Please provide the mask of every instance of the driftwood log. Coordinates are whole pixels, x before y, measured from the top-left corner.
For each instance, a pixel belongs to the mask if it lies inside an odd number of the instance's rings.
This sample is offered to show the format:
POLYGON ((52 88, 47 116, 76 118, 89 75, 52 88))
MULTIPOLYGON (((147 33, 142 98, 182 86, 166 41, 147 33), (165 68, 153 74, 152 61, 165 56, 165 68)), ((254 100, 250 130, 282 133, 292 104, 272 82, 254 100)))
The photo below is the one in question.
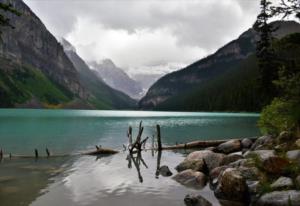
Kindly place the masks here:
POLYGON ((164 150, 181 149, 201 148, 210 147, 215 147, 219 145, 228 141, 229 140, 209 140, 205 141, 201 140, 203 141, 194 141, 183 144, 178 144, 171 146, 165 146, 161 148, 164 150))
POLYGON ((100 149, 95 149, 97 150, 82 153, 82 155, 104 155, 115 154, 119 152, 117 151, 112 149, 106 148, 98 148, 100 149))

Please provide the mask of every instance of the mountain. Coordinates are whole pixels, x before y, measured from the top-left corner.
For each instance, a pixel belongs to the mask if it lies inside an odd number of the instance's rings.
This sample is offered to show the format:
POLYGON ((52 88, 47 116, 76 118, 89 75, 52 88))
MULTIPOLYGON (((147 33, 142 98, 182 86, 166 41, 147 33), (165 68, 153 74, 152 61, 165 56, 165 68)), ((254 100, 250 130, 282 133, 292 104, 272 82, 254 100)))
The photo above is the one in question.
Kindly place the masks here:
POLYGON ((132 79, 133 79, 141 85, 143 92, 142 91, 142 96, 144 96, 152 84, 158 80, 158 79, 164 75, 165 74, 159 74, 143 73, 135 73, 137 74, 132 74, 132 79))
MULTIPOLYGON (((256 87, 255 80, 258 73, 257 61, 255 57, 255 42, 258 36, 252 28, 251 28, 238 37, 237 39, 230 42, 218 50, 213 54, 190 65, 178 71, 168 74, 161 78, 154 84, 150 88, 145 96, 139 101, 139 107, 143 109, 172 110, 203 110, 234 111, 258 111, 266 103, 265 100, 260 98, 259 92, 256 87)), ((278 21, 273 23, 274 27, 280 27, 275 33, 273 37, 281 38, 291 33, 300 32, 300 25, 293 21, 278 21)))
POLYGON ((132 106, 133 100, 123 94, 119 94, 113 90, 108 90, 116 94, 104 103, 101 102, 104 97, 97 101, 98 95, 94 95, 92 91, 83 84, 81 75, 65 53, 63 47, 47 29, 41 21, 22 0, 0 0, 1 3, 10 3, 21 13, 20 17, 14 15, 9 13, 4 13, 10 20, 11 24, 14 25, 15 29, 1 27, 2 35, 1 34, 0 50, 0 107, 23 107, 46 108, 121 108, 127 108, 132 106))
POLYGON ((125 106, 127 108, 133 108, 135 105, 135 101, 133 100, 125 94, 112 88, 105 83, 101 78, 94 74, 94 73, 84 61, 76 52, 75 48, 67 40, 63 39, 60 41, 64 48, 65 52, 75 67, 79 75, 79 80, 82 85, 89 90, 92 95, 89 99, 91 102, 99 108, 104 108, 109 109, 114 108, 121 109, 125 106))
POLYGON ((123 70, 119 68, 109 59, 106 59, 101 62, 102 63, 92 62, 89 64, 91 67, 100 78, 104 80, 104 82, 113 88, 121 91, 127 94, 133 98, 135 99, 139 99, 142 97, 143 91, 141 85, 137 82, 128 76, 123 70))

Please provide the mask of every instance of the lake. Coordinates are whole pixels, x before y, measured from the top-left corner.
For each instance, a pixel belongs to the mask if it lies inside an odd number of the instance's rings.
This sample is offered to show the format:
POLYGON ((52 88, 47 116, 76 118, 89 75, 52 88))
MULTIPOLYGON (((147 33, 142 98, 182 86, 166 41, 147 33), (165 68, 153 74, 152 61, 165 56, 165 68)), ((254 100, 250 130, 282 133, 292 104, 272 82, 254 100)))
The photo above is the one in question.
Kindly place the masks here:
MULTIPOLYGON (((219 204, 208 187, 198 190, 184 187, 169 177, 156 176, 157 154, 149 150, 142 153, 143 162, 137 165, 130 160, 126 151, 122 151, 123 147, 128 141, 126 134, 129 126, 133 126, 133 133, 135 138, 139 122, 143 122, 144 130, 143 137, 152 137, 156 133, 155 129, 157 124, 161 125, 162 140, 163 144, 168 145, 187 142, 194 140, 222 139, 250 137, 260 135, 256 124, 259 114, 238 113, 151 112, 141 111, 104 111, 82 110, 41 110, 19 109, 1 109, 0 114, 0 146, 6 155, 10 153, 14 155, 34 155, 34 149, 38 149, 40 155, 45 155, 46 146, 55 155, 71 155, 59 157, 35 159, 31 158, 23 159, 4 159, 0 165, 0 205, 89 205, 166 205, 184 205, 183 200, 184 196, 189 193, 201 194, 217 206, 219 204), (84 151, 94 149, 96 144, 119 150, 117 155, 102 157, 82 156, 78 154, 84 151)), ((175 173, 174 167, 186 156, 185 151, 163 151, 159 165, 167 165, 175 173)), ((149 142, 147 147, 151 147, 149 142)))

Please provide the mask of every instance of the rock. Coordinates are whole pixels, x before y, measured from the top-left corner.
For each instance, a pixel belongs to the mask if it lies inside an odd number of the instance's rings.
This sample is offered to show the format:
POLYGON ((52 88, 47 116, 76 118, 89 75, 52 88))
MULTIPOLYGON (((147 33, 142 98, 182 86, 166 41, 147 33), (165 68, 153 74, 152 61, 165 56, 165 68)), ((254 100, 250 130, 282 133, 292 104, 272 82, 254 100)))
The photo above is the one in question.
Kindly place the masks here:
POLYGON ((298 163, 300 166, 300 150, 291 150, 293 151, 288 151, 286 154, 287 158, 292 161, 298 163))
POLYGON ((253 151, 249 151, 244 154, 244 157, 247 158, 257 157, 262 161, 263 161, 268 158, 270 157, 274 157, 275 155, 275 151, 273 150, 257 150, 253 151))
POLYGON ((200 151, 196 151, 191 153, 187 156, 185 160, 197 160, 202 159, 209 154, 213 152, 212 151, 206 150, 202 150, 200 151))
POLYGON ((288 131, 285 131, 281 132, 277 138, 280 143, 288 142, 291 138, 292 137, 291 133, 287 132, 288 131))
POLYGON ((208 147, 206 148, 205 149, 205 150, 212 151, 212 152, 216 151, 216 147, 208 147))
POLYGON ((289 164, 289 161, 283 158, 275 156, 273 158, 272 156, 266 159, 262 162, 262 166, 266 172, 273 174, 280 174, 284 173, 284 172, 286 168, 289 164))
POLYGON ((280 144, 274 147, 275 151, 278 152, 285 151, 288 146, 288 144, 287 143, 283 143, 281 144, 280 144))
POLYGON ((218 151, 223 153, 228 154, 233 152, 240 151, 241 149, 241 141, 239 140, 230 140, 226 142, 219 145, 217 148, 218 151))
POLYGON ((229 166, 225 165, 223 166, 217 167, 212 170, 209 174, 209 178, 210 188, 213 189, 217 186, 218 180, 219 175, 228 168, 230 168, 229 166))
POLYGON ((256 204, 258 206, 286 206, 290 205, 295 206, 300 206, 300 191, 293 190, 290 190, 286 191, 277 191, 265 194, 260 197, 256 204))
POLYGON ((265 136, 260 137, 252 144, 251 149, 252 150, 257 150, 259 146, 262 150, 264 148, 268 148, 268 146, 272 145, 274 141, 272 136, 267 135, 265 136))
POLYGON ((239 160, 238 160, 229 164, 229 166, 234 167, 238 167, 246 165, 249 160, 247 159, 241 159, 239 160))
POLYGON ((300 148, 300 139, 299 139, 295 141, 295 145, 299 148, 300 148))
POLYGON ((248 138, 244 138, 244 140, 243 138, 241 142, 242 148, 248 148, 246 149, 250 148, 253 143, 252 140, 251 140, 248 138))
POLYGON ((224 154, 216 153, 212 152, 212 153, 207 154, 203 159, 208 170, 208 172, 212 171, 215 168, 219 166, 220 166, 220 165, 223 160, 225 156, 224 154))
POLYGON ((246 183, 248 187, 248 191, 252 194, 257 194, 260 190, 261 186, 259 181, 246 181, 246 183))
POLYGON ((221 165, 227 165, 233 162, 237 162, 235 161, 245 158, 241 155, 237 154, 232 153, 234 154, 230 154, 226 156, 225 156, 220 164, 221 165))
POLYGON ((234 201, 238 201, 245 202, 248 198, 248 190, 247 185, 245 180, 242 176, 239 170, 238 170, 234 168, 227 168, 219 177, 218 181, 218 185, 215 191, 214 190, 215 195, 218 199, 222 199, 234 201))
POLYGON ((242 176, 247 180, 259 180, 263 178, 263 174, 260 172, 258 168, 254 167, 244 167, 242 166, 237 169, 240 171, 241 175, 242 176))
POLYGON ((207 170, 205 169, 206 167, 203 159, 198 159, 200 160, 185 160, 175 167, 175 169, 179 172, 189 169, 191 169, 197 171, 203 171, 207 170))
POLYGON ((276 181, 271 184, 271 188, 275 190, 282 189, 289 189, 293 187, 293 182, 291 178, 287 177, 279 177, 276 181))
POLYGON ((296 185, 299 187, 300 187, 300 175, 298 175, 295 180, 296 185))
POLYGON ((195 188, 202 189, 206 184, 206 177, 203 173, 198 171, 194 171, 190 169, 186 170, 185 170, 177 174, 173 177, 173 179, 182 184, 186 186, 195 188))
POLYGON ((188 206, 212 206, 212 204, 207 200, 200 195, 191 195, 189 194, 185 196, 184 201, 185 205, 188 206))
POLYGON ((165 166, 161 166, 159 169, 159 173, 163 176, 172 176, 172 172, 170 170, 168 166, 164 165, 165 166))
POLYGON ((12 176, 1 176, 0 179, 0 183, 3 183, 12 181, 16 180, 16 178, 12 176))

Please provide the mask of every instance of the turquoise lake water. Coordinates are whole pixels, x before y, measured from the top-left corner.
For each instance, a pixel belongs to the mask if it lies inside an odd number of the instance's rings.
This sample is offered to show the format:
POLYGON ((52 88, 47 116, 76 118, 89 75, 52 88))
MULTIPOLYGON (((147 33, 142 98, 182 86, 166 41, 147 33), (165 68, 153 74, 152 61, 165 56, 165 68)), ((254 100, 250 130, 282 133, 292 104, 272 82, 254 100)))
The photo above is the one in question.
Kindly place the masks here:
MULTIPOLYGON (((183 198, 188 193, 200 193, 217 206, 218 202, 207 186, 200 191, 182 186, 169 177, 154 177, 157 165, 157 154, 149 151, 143 153, 143 158, 147 166, 141 164, 138 171, 133 164, 130 168, 126 152, 122 152, 122 145, 127 143, 126 131, 131 124, 135 136, 139 122, 143 121, 144 130, 143 137, 155 135, 155 127, 157 123, 161 126, 162 142, 167 145, 195 140, 236 138, 251 137, 259 135, 259 131, 256 125, 258 114, 238 113, 198 113, 164 112, 124 111, 50 110, 2 109, 0 113, 0 146, 6 154, 32 155, 36 147, 43 156, 45 148, 49 148, 53 154, 76 154, 90 149, 94 149, 94 145, 100 145, 120 150, 119 154, 113 156, 97 158, 86 156, 74 156, 36 160, 32 159, 5 159, 0 165, 0 205, 111 205, 163 205, 167 204, 176 205, 184 205, 183 198)), ((162 152, 161 165, 168 165, 173 173, 177 172, 173 169, 185 156, 184 151, 176 152, 162 152)))

